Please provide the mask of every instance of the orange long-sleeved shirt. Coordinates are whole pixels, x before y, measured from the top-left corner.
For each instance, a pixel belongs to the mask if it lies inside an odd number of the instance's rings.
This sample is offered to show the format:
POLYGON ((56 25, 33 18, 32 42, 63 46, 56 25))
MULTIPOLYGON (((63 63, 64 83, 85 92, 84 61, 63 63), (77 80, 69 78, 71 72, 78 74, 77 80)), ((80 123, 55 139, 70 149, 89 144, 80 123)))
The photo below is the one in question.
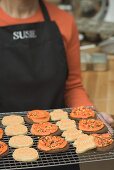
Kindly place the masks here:
MULTIPOLYGON (((51 18, 53 20, 56 22, 59 28, 62 35, 66 51, 67 60, 68 68, 68 78, 66 82, 65 97, 65 101, 67 106, 70 107, 76 107, 82 105, 92 105, 92 104, 88 98, 88 97, 83 87, 81 80, 80 61, 79 47, 78 34, 78 33, 75 22, 72 16, 66 12, 63 11, 57 8, 56 6, 46 2, 46 5, 51 18)), ((0 8, 0 26, 6 26, 18 24, 29 23, 37 22, 45 20, 44 19, 40 7, 37 12, 34 16, 26 19, 13 18, 11 17, 7 14, 0 8)))

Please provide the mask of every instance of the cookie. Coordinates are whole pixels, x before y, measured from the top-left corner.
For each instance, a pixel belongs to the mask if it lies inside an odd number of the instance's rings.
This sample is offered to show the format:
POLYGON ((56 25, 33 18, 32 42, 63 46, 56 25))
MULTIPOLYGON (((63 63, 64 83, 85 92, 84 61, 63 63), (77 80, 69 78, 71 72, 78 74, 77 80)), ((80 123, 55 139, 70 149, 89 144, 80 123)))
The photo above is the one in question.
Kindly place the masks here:
POLYGON ((103 122, 99 119, 83 119, 79 121, 79 127, 78 125, 79 130, 81 130, 85 133, 89 134, 96 133, 104 133, 108 131, 107 127, 105 126, 104 122, 103 122))
POLYGON ((24 120, 23 117, 22 117, 18 115, 9 115, 11 116, 7 116, 3 117, 2 122, 1 120, 2 125, 7 126, 17 124, 24 124, 24 120))
POLYGON ((22 162, 32 162, 37 160, 38 158, 39 160, 39 155, 37 151, 38 150, 36 150, 33 148, 26 147, 24 148, 19 148, 14 151, 12 157, 13 155, 14 160, 22 162))
POLYGON ((76 122, 73 120, 68 119, 64 119, 64 120, 59 121, 55 124, 58 126, 59 126, 60 130, 63 131, 74 128, 76 128, 76 122))
POLYGON ((95 111, 90 108, 83 106, 81 106, 77 108, 74 108, 70 114, 70 118, 75 120, 86 119, 91 118, 95 118, 96 116, 95 111))
POLYGON ((34 135, 41 137, 41 136, 56 135, 60 135, 61 133, 60 129, 59 128, 56 124, 53 124, 49 122, 44 122, 46 123, 33 124, 30 131, 31 131, 31 134, 34 135))
POLYGON ((48 112, 44 110, 35 110, 28 112, 26 116, 25 117, 25 121, 30 124, 36 123, 40 123, 47 122, 50 120, 50 116, 49 112, 48 112))
POLYGON ((18 135, 20 136, 14 136, 10 138, 9 142, 9 146, 13 148, 18 148, 27 147, 31 147, 33 144, 33 139, 31 137, 23 135, 18 135))
POLYGON ((88 138, 89 136, 91 136, 83 133, 82 134, 78 136, 78 137, 73 144, 74 147, 76 147, 77 143, 83 142, 89 139, 88 138))
POLYGON ((93 136, 97 147, 97 151, 99 151, 104 152, 109 151, 113 149, 114 149, 114 140, 113 140, 111 135, 108 133, 104 133, 106 134, 95 134, 91 135, 93 136))
POLYGON ((0 127, 0 139, 4 138, 3 137, 3 133, 4 133, 2 129, 0 127))
POLYGON ((69 129, 67 130, 62 133, 62 137, 64 137, 66 141, 70 142, 74 142, 79 136, 80 134, 81 136, 82 132, 81 130, 73 129, 69 129))
POLYGON ((37 146, 39 150, 44 152, 47 153, 53 153, 64 152, 68 150, 69 149, 69 145, 67 141, 63 138, 59 136, 44 136, 46 137, 41 137, 38 142, 37 146))
POLYGON ((5 128, 5 134, 8 136, 12 136, 23 135, 27 134, 28 130, 26 126, 24 125, 18 124, 16 125, 10 125, 5 128))
POLYGON ((57 121, 65 119, 68 119, 68 113, 64 111, 61 109, 57 109, 55 110, 51 112, 50 111, 51 120, 53 121, 57 121))
POLYGON ((5 143, 1 141, 0 142, 0 158, 1 158, 7 155, 9 150, 8 147, 9 146, 5 143))
POLYGON ((94 137, 89 135, 83 134, 84 135, 80 135, 74 143, 73 146, 76 147, 76 152, 77 154, 81 154, 87 152, 88 151, 96 148, 96 144, 94 140, 94 137))

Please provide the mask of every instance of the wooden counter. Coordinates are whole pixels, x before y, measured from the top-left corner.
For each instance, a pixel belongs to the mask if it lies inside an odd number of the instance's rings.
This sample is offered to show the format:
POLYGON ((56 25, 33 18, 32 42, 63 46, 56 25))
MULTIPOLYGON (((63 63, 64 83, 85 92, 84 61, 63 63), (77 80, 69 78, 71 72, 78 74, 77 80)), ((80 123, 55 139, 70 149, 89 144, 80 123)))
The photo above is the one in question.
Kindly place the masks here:
POLYGON ((114 160, 111 160, 107 161, 97 162, 89 163, 85 163, 80 165, 80 170, 114 170, 114 160))
POLYGON ((105 72, 100 72, 90 71, 82 72, 83 83, 85 88, 88 93, 90 97, 90 98, 98 109, 99 111, 106 112, 109 114, 114 114, 114 59, 110 59, 109 62, 109 70, 105 72))
MULTIPOLYGON (((82 75, 84 86, 88 93, 91 99, 94 103, 100 112, 101 111, 106 112, 109 114, 114 114, 114 59, 110 59, 109 62, 109 71, 103 72, 93 72, 91 71, 83 72, 82 75)), ((114 158, 113 160, 107 161, 98 162, 90 163, 85 163, 80 165, 80 170, 114 170, 114 158)))

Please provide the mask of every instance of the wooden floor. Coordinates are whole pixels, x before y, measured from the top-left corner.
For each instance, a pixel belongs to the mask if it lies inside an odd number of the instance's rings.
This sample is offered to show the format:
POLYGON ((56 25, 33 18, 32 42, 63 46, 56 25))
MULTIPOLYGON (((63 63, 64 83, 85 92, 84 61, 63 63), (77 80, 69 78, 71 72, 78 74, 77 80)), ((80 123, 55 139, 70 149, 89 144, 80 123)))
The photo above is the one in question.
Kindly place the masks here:
POLYGON ((98 109, 99 111, 106 112, 109 114, 114 114, 114 60, 112 59, 113 60, 109 60, 109 71, 103 72, 96 72, 90 71, 84 72, 82 73, 83 83, 85 88, 89 95, 91 100, 93 101, 95 105, 98 109))

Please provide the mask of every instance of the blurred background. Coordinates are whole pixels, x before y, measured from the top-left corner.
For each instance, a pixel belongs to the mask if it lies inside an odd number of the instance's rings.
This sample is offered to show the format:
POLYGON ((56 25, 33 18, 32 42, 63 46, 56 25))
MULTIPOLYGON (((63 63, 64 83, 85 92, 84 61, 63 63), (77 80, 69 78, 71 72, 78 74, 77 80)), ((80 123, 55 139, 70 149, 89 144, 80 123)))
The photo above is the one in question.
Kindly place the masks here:
POLYGON ((47 0, 49 1, 56 4, 60 9, 65 10, 71 13, 75 18, 79 33, 80 44, 81 60, 81 65, 82 75, 84 86, 87 91, 89 95, 91 100, 92 100, 99 111, 106 112, 109 114, 114 114, 114 0, 47 0))

